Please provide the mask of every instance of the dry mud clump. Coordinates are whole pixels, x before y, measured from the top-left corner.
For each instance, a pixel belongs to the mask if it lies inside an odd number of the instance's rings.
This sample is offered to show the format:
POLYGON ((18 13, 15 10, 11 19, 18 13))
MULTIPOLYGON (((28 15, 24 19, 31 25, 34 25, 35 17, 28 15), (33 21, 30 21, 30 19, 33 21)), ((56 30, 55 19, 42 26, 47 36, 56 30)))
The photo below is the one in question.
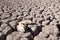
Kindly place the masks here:
POLYGON ((60 40, 60 0, 0 0, 0 40, 60 40))

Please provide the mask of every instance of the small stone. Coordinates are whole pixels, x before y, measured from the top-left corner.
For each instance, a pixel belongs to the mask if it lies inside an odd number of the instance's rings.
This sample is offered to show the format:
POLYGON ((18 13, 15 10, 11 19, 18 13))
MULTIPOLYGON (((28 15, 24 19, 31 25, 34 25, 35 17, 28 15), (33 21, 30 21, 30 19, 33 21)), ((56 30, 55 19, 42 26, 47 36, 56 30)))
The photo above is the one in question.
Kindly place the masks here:
POLYGON ((51 35, 50 35, 48 39, 48 40, 52 39, 50 40, 57 40, 59 38, 57 36, 51 35))
POLYGON ((54 19, 52 22, 49 23, 52 25, 57 25, 56 21, 57 22, 58 21, 54 19))
POLYGON ((37 18, 33 18, 33 22, 36 23, 37 22, 37 18))
POLYGON ((14 40, 18 40, 22 37, 24 33, 19 32, 14 36, 14 40))
POLYGON ((17 19, 18 21, 22 21, 23 20, 23 16, 18 16, 17 19))
POLYGON ((38 33, 38 29, 37 25, 33 25, 33 27, 31 27, 31 31, 32 30, 34 35, 37 35, 38 33))
POLYGON ((10 34, 13 30, 8 26, 6 28, 5 26, 5 30, 4 28, 2 32, 6 35, 10 34))
MULTIPOLYGON (((16 16, 16 18, 18 14, 16 12, 11 14, 13 15, 11 16, 16 16)), ((13 9, 13 11, 14 11, 14 10, 13 9)))
POLYGON ((45 20, 47 21, 43 21, 42 24, 42 25, 46 26, 49 22, 49 20, 45 20))
POLYGON ((28 25, 29 28, 32 28, 34 26, 32 25, 28 25))
POLYGON ((28 38, 22 38, 19 40, 28 40, 28 38))
POLYGON ((17 21, 13 21, 9 22, 9 25, 14 29, 16 29, 17 21))
POLYGON ((39 36, 35 36, 34 39, 35 40, 40 40, 40 37, 39 36))
POLYGON ((42 32, 41 31, 38 35, 38 36, 43 37, 47 37, 48 35, 46 33, 42 32))
POLYGON ((0 27, 2 23, 2 22, 0 19, 0 27))
POLYGON ((6 38, 6 40, 13 40, 13 36, 12 35, 8 35, 6 38))
POLYGON ((54 35, 57 35, 59 32, 59 28, 58 30, 57 26, 54 26, 54 35))
POLYGON ((47 34, 52 34, 54 32, 53 29, 54 27, 51 25, 49 25, 44 27, 43 26, 42 31, 47 34))
POLYGON ((34 40, 47 40, 47 38, 36 36, 35 35, 34 40))
POLYGON ((30 32, 26 33, 21 37, 25 38, 32 39, 33 37, 30 32))
POLYGON ((0 27, 0 32, 2 32, 3 28, 0 27))
POLYGON ((1 23, 1 28, 3 28, 4 30, 4 28, 8 26, 6 25, 8 24, 4 23, 2 25, 1 23))
POLYGON ((25 32, 26 27, 24 25, 20 24, 17 26, 17 31, 21 32, 25 32))
POLYGON ((19 40, 21 38, 19 37, 21 36, 17 35, 13 37, 15 38, 12 40, 19 40))
POLYGON ((60 40, 60 37, 58 37, 59 39, 60 40))
POLYGON ((0 40, 4 40, 5 39, 5 35, 4 34, 0 32, 0 40))
POLYGON ((25 19, 28 20, 32 20, 34 18, 31 16, 26 16, 25 19))
POLYGON ((31 20, 24 20, 18 23, 21 24, 26 24, 24 25, 28 24, 31 24, 32 23, 31 20))
POLYGON ((17 33, 19 32, 15 31, 11 33, 12 36, 16 36, 16 34, 19 34, 17 33))
POLYGON ((17 27, 17 31, 24 32, 26 32, 26 27, 27 29, 26 25, 29 24, 33 23, 29 20, 23 20, 25 21, 20 21, 18 26, 17 27))
POLYGON ((60 40, 60 39, 59 38, 59 40, 60 40))
POLYGON ((1 19, 5 19, 10 17, 11 16, 7 13, 5 13, 1 15, 1 19))
POLYGON ((1 21, 4 23, 7 23, 11 20, 8 18, 1 21))
POLYGON ((28 16, 28 12, 23 12, 24 16, 28 16))
POLYGON ((10 20, 16 20, 18 18, 15 16, 11 16, 10 20))

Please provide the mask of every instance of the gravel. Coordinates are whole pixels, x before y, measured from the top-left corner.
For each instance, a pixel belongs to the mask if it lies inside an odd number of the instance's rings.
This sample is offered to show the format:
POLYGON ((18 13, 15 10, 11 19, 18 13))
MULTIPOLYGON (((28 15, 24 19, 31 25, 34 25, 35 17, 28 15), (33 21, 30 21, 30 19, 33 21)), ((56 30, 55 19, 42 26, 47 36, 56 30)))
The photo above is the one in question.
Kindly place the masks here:
POLYGON ((60 40, 60 0, 16 0, 18 1, 14 0, 0 0, 0 40, 60 40), (27 23, 30 21, 31 22, 33 23, 27 23), (26 20, 30 20, 28 21, 24 21, 26 20), (23 23, 21 23, 22 20, 23 23))

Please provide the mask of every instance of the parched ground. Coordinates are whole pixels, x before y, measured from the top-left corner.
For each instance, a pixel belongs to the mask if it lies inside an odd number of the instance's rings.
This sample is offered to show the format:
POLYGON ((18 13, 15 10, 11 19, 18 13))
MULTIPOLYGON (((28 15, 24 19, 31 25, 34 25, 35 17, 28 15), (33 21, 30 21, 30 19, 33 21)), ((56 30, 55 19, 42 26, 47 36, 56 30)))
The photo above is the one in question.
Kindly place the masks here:
POLYGON ((60 40, 60 0, 0 0, 0 40, 60 40), (17 23, 23 20, 30 20, 35 24, 28 25, 30 24, 26 25, 27 27, 26 29, 25 27, 25 32, 19 32, 17 29, 17 25, 20 25, 17 23))

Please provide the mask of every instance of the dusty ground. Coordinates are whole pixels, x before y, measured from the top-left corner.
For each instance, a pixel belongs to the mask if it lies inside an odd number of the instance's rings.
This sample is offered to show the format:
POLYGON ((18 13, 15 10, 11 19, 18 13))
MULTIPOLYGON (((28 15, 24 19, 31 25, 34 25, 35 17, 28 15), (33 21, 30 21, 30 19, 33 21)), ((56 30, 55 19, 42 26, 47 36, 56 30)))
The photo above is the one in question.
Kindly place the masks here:
POLYGON ((0 0, 0 40, 60 40, 60 0, 0 0), (17 25, 20 25, 17 23, 23 20, 30 20, 34 23, 30 25, 25 25, 27 26, 24 31, 26 32, 21 32, 17 30, 17 25))

